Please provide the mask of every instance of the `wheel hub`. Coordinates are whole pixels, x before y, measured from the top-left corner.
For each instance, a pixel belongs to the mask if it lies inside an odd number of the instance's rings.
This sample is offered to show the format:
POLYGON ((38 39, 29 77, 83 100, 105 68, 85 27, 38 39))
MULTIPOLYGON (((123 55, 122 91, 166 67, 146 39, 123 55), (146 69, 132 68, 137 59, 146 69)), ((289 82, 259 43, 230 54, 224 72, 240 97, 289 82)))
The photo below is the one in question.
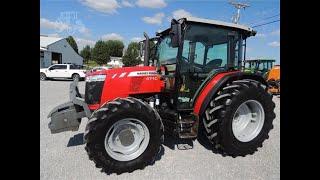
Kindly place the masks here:
POLYGON ((121 131, 119 135, 119 139, 120 141, 123 146, 127 146, 131 145, 134 141, 134 137, 132 131, 130 129, 126 129, 122 131, 121 131))
POLYGON ((106 134, 105 139, 105 149, 108 154, 113 158, 119 161, 127 161, 135 159, 143 153, 147 147, 149 143, 150 138, 150 134, 148 129, 146 125, 141 121, 137 119, 131 118, 127 118, 118 121, 112 125, 106 134))
POLYGON ((258 101, 254 100, 248 100, 241 104, 236 111, 233 118, 232 125, 232 129, 233 133, 237 140, 238 140, 242 142, 248 142, 250 141, 259 135, 262 129, 264 122, 265 117, 264 110, 262 106, 258 101))

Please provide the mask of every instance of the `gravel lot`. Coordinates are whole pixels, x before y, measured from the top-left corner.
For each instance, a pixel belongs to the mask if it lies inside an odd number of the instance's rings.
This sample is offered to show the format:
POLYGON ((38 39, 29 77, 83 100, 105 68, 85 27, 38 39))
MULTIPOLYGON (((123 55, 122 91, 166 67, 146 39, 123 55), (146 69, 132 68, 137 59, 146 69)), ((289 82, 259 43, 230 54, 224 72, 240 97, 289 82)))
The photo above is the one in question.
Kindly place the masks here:
MULTIPOLYGON (((82 142, 82 138, 86 122, 84 119, 78 132, 68 132, 51 135, 47 125, 49 121, 46 117, 53 107, 69 100, 69 85, 72 81, 45 81, 40 83, 40 179, 135 179, 139 180, 146 179, 238 179, 280 179, 280 97, 273 97, 276 104, 276 118, 274 122, 274 129, 269 133, 270 138, 264 142, 263 147, 259 151, 252 155, 234 158, 230 157, 223 157, 219 154, 216 154, 202 146, 198 141, 194 141, 194 147, 190 150, 174 150, 164 145, 164 152, 160 160, 156 161, 154 165, 148 166, 143 170, 137 170, 131 173, 117 174, 107 175, 96 168, 93 162, 89 160, 82 142)), ((84 82, 80 82, 79 87, 80 92, 84 94, 84 82)))

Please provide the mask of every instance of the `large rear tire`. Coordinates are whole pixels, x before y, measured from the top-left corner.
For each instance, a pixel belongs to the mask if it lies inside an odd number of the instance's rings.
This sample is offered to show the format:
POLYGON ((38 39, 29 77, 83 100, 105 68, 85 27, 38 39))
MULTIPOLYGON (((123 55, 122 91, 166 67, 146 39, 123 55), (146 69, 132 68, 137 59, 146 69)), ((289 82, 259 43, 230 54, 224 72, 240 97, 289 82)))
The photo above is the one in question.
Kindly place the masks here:
POLYGON ((262 86, 258 81, 247 79, 230 82, 215 95, 208 106, 202 118, 206 136, 213 145, 214 150, 224 155, 229 155, 234 157, 239 156, 244 156, 248 154, 252 154, 257 151, 258 147, 262 147, 263 141, 269 138, 268 133, 273 127, 272 123, 275 116, 274 110, 275 104, 272 100, 272 95, 267 92, 267 88, 262 86))
POLYGON ((141 100, 133 98, 126 98, 124 99, 117 99, 104 105, 93 113, 87 124, 84 137, 87 144, 85 148, 89 156, 89 159, 94 161, 97 167, 101 169, 108 174, 113 173, 120 174, 126 172, 131 172, 137 169, 142 169, 146 166, 153 163, 160 150, 163 139, 163 126, 160 117, 157 112, 141 100))

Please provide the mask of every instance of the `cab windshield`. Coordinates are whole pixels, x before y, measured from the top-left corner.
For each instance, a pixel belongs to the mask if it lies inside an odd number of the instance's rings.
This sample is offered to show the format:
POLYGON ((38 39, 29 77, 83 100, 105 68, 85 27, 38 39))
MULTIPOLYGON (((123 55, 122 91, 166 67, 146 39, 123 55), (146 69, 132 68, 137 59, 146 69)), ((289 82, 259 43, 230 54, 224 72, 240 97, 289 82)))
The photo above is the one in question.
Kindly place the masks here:
POLYGON ((178 47, 174 48, 171 45, 171 39, 169 35, 162 37, 157 47, 157 55, 158 59, 160 62, 160 64, 172 64, 176 62, 177 53, 178 51, 178 47))

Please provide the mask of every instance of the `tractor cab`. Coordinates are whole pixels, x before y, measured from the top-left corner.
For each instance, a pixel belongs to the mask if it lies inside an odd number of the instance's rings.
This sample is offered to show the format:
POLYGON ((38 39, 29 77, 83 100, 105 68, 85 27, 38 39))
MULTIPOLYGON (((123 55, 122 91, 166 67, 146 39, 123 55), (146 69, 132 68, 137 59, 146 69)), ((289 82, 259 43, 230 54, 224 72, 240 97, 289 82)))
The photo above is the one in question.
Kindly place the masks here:
POLYGON ((204 86, 212 76, 218 72, 233 70, 241 70, 243 55, 246 46, 245 43, 246 38, 257 33, 250 28, 242 25, 213 20, 194 18, 182 18, 177 21, 172 19, 171 27, 157 34, 157 41, 155 54, 145 61, 150 61, 152 65, 157 66, 159 70, 163 68, 165 76, 164 76, 169 83, 166 83, 166 92, 172 95, 173 105, 179 109, 192 109, 194 101, 199 92, 200 86, 204 86))
POLYGON ((245 66, 246 70, 252 73, 258 73, 262 75, 265 75, 267 72, 271 70, 274 65, 275 61, 276 60, 270 59, 254 59, 250 60, 246 60, 245 66))

